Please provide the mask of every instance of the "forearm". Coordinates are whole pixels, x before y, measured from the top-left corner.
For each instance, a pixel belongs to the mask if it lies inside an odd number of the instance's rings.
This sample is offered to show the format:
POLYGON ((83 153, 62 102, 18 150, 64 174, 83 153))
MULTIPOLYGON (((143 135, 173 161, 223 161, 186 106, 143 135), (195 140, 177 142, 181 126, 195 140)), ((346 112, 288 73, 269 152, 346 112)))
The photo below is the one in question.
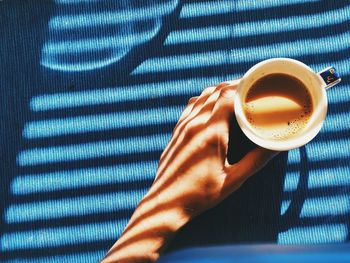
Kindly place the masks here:
POLYGON ((234 111, 233 98, 235 91, 238 82, 229 82, 204 90, 200 96, 191 99, 174 130, 172 137, 160 160, 156 178, 150 190, 138 206, 119 240, 111 248, 103 262, 153 262, 157 259, 176 232, 190 220, 204 211, 216 205, 233 191, 240 187, 245 180, 263 166, 276 154, 261 148, 256 148, 235 164, 230 165, 227 159, 228 144, 233 111, 234 111))
POLYGON ((135 211, 122 235, 116 243, 112 247, 103 261, 103 263, 112 262, 153 262, 158 258, 165 247, 178 230, 188 222, 191 218, 181 208, 164 201, 160 202, 157 200, 161 198, 153 198, 147 201, 147 195, 135 211))

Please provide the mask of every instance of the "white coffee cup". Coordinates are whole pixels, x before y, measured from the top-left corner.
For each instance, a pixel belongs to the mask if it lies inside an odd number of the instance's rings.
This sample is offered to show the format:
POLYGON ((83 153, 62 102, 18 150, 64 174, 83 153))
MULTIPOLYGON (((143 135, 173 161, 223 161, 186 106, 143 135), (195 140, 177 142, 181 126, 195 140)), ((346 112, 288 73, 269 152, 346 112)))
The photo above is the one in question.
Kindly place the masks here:
POLYGON ((316 74, 310 67, 299 61, 287 58, 273 58, 261 62, 252 67, 245 73, 240 82, 234 99, 235 109, 235 116, 240 127, 246 136, 254 143, 264 148, 279 151, 283 151, 293 149, 304 145, 313 139, 317 135, 321 128, 326 117, 328 105, 326 89, 340 82, 340 78, 334 67, 327 68, 316 74), (249 90, 257 80, 265 76, 274 73, 278 73, 287 74, 300 80, 308 90, 311 96, 312 100, 313 111, 308 122, 301 132, 294 136, 289 138, 276 140, 264 138, 253 129, 244 112, 244 107, 245 99, 249 90))

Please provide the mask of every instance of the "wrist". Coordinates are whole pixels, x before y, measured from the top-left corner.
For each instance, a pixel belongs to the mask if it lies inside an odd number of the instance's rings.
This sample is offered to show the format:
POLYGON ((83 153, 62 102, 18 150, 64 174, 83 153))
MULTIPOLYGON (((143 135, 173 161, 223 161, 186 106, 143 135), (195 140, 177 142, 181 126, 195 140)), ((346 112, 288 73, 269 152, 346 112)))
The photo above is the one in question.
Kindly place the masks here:
POLYGON ((170 197, 171 195, 163 191, 163 192, 155 194, 149 195, 148 194, 141 200, 140 204, 136 209, 133 216, 136 220, 130 220, 130 225, 134 226, 141 222, 149 228, 151 226, 167 225, 171 228, 173 232, 176 232, 191 220, 191 213, 184 207, 182 203, 178 202, 177 200, 170 197))
POLYGON ((162 194, 149 198, 146 195, 137 208, 120 238, 114 245, 108 253, 106 259, 102 262, 137 262, 139 258, 140 262, 150 261, 151 262, 156 260, 173 237, 184 225, 190 221, 190 217, 182 207, 168 201, 162 194))

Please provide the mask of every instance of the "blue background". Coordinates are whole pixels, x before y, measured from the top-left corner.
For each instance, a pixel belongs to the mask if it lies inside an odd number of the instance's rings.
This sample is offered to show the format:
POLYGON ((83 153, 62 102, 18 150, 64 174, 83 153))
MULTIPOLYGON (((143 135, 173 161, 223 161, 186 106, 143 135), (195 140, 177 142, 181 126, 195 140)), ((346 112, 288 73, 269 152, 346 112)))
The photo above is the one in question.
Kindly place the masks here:
MULTIPOLYGON (((170 138, 172 130, 189 98, 199 94, 205 87, 242 76, 246 70, 259 61, 274 57, 291 57, 310 65, 316 72, 330 65, 335 66, 343 79, 340 85, 328 91, 329 107, 327 119, 319 135, 307 146, 281 154, 262 171, 217 207, 196 218, 178 234, 168 251, 185 247, 215 244, 268 243, 291 244, 349 242, 350 184, 350 116, 348 112, 350 101, 349 75, 350 71, 350 1, 315 0, 217 1, 172 0, 122 1, 74 0, 36 1, 2 0, 0 4, 0 63, 1 207, 0 249, 1 259, 10 262, 96 262, 102 257, 119 236, 137 204, 152 183, 160 154, 170 138)), ((229 159, 233 163, 252 147, 232 119, 233 125, 230 141, 229 159)))

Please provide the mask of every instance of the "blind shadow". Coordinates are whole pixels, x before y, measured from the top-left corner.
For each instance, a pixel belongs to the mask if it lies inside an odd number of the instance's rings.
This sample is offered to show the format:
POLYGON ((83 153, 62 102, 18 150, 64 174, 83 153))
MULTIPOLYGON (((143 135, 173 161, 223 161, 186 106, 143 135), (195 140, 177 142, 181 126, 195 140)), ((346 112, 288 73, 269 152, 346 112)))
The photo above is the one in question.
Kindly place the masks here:
MULTIPOLYGON (((347 93, 349 72, 347 67, 349 47, 344 40, 349 32, 349 25, 347 20, 349 1, 321 1, 245 10, 235 10, 235 4, 229 12, 222 1, 215 4, 221 8, 200 9, 198 5, 209 1, 181 1, 170 15, 163 18, 160 32, 119 61, 107 67, 85 72, 60 72, 40 66, 41 49, 47 41, 49 20, 52 16, 54 5, 45 1, 32 3, 14 0, 0 2, 1 21, 6 21, 0 26, 1 40, 1 102, 2 139, 1 144, 1 218, 1 259, 39 260, 43 257, 60 257, 68 254, 77 255, 76 261, 84 262, 83 256, 92 251, 107 251, 120 234, 140 198, 153 181, 158 160, 179 115, 190 97, 197 95, 207 86, 241 75, 255 63, 265 58, 284 55, 318 66, 331 63, 340 65, 343 81, 330 95, 329 117, 336 124, 333 130, 328 127, 315 138, 315 144, 330 145, 334 156, 316 152, 309 154, 312 145, 300 149, 301 162, 287 163, 291 153, 282 153, 238 190, 216 207, 196 218, 179 233, 167 251, 196 245, 277 242, 279 233, 295 226, 321 226, 339 223, 349 225, 349 213, 329 215, 321 214, 311 217, 300 218, 302 207, 309 198, 319 197, 348 196, 349 186, 344 178, 348 175, 349 156, 341 147, 346 147, 349 134, 347 113, 349 102, 347 93), (341 171, 344 175, 339 184, 309 189, 307 181, 319 170, 341 171), (32 163, 18 165, 15 158, 28 149, 32 155, 40 150, 65 146, 56 159, 46 151, 32 163), (72 122, 61 122, 56 130, 53 125, 35 126, 31 138, 23 138, 26 125, 41 121, 64 121, 73 117, 72 122), (301 172, 296 191, 283 192, 287 172, 301 172), (96 154, 97 144, 80 150, 81 156, 89 156, 81 159, 63 153, 84 144, 108 141, 96 154), (148 112, 152 109, 160 122, 152 122, 145 116, 140 116, 139 126, 131 122, 134 110, 148 112), (309 15, 320 21, 329 21, 329 24, 291 25, 295 18, 306 19, 309 15), (109 125, 113 116, 121 116, 130 121, 130 125, 109 125), (291 200, 287 213, 281 216, 281 204, 286 198, 291 200), (324 16, 330 11, 339 12, 346 21, 324 16), (89 117, 97 117, 85 130, 74 121, 90 122, 89 117), (260 25, 247 33, 242 27, 247 23, 260 25), (52 187, 36 187, 44 176, 52 187), (291 19, 285 30, 277 22, 284 18, 291 19), (110 154, 111 140, 122 150, 110 154), (23 180, 18 188, 14 187, 17 178, 23 180), (80 212, 66 212, 65 207, 73 208, 80 212), (332 44, 327 46, 325 40, 332 36, 332 44), (265 26, 275 28, 277 32, 265 30, 265 26), (197 30, 211 28, 203 34, 197 30), (33 101, 39 101, 37 108, 33 107, 33 101), (161 143, 149 138, 161 138, 161 143), (31 207, 37 209, 26 215, 31 207), (150 68, 145 67, 144 63, 150 63, 150 68), (197 59, 203 53, 203 60, 197 59), (55 100, 55 95, 63 100, 55 100), (293 52, 295 46, 300 48, 293 52)), ((231 163, 238 161, 255 146, 245 137, 233 118, 230 136, 228 158, 231 163)), ((111 25, 96 25, 90 33, 94 37, 100 29, 108 36, 113 35, 111 25)), ((88 3, 90 10, 97 12, 108 10, 110 0, 100 5, 88 3)), ((64 36, 73 41, 85 36, 83 30, 76 29, 64 36)), ((72 15, 80 14, 82 10, 77 3, 60 11, 72 15)), ((135 24, 137 30, 144 32, 141 24, 135 24)), ((142 6, 145 2, 129 1, 130 5, 138 3, 142 6)), ((57 34, 52 40, 59 41, 61 35, 57 34)), ((92 40, 90 49, 97 47, 92 40)), ((79 59, 79 53, 73 55, 75 60, 79 59)), ((325 146, 321 146, 315 150, 323 151, 325 146)), ((92 60, 100 58, 90 54, 92 60)))
MULTIPOLYGON (((272 243, 276 242, 279 231, 279 226, 280 204, 282 200, 282 187, 285 173, 287 157, 287 153, 282 153, 263 169, 245 182, 242 187, 232 194, 217 206, 204 213, 196 218, 182 229, 168 249, 167 253, 181 248, 207 245, 252 243, 261 242, 272 243)), ((239 127, 235 118, 232 118, 229 141, 228 158, 230 164, 237 162, 248 152, 256 147, 244 134, 239 127)))

